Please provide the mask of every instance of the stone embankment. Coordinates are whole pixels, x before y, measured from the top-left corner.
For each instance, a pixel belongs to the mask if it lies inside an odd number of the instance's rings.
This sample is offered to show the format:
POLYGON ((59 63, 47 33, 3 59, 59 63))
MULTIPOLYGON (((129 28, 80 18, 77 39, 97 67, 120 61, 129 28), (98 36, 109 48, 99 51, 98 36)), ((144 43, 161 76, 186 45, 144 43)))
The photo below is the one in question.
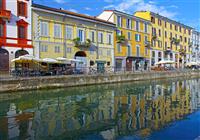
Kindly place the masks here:
POLYGON ((23 77, 17 78, 12 78, 0 80, 0 92, 9 92, 20 91, 29 90, 42 89, 57 88, 61 88, 79 86, 95 85, 104 84, 135 81, 150 80, 160 79, 173 78, 178 78, 182 77, 185 78, 196 77, 200 77, 200 71, 191 71, 179 72, 175 71, 177 72, 143 72, 116 74, 95 75, 81 75, 61 76, 57 76, 39 77, 35 77, 21 78, 23 77))

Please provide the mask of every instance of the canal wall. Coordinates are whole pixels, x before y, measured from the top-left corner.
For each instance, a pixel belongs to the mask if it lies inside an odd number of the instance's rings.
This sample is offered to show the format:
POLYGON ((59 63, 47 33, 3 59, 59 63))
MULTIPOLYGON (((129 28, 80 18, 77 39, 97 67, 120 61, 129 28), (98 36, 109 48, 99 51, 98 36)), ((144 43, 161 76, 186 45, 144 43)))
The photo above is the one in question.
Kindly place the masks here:
POLYGON ((142 72, 115 74, 94 75, 80 75, 60 76, 53 76, 41 77, 37 77, 21 78, 23 77, 18 78, 4 79, 0 80, 0 93, 28 90, 43 89, 58 88, 62 88, 78 86, 96 85, 103 84, 116 83, 123 82, 152 80, 159 79, 174 78, 178 78, 182 77, 184 78, 199 77, 200 79, 200 71, 185 71, 179 72, 175 71, 177 72, 142 72))

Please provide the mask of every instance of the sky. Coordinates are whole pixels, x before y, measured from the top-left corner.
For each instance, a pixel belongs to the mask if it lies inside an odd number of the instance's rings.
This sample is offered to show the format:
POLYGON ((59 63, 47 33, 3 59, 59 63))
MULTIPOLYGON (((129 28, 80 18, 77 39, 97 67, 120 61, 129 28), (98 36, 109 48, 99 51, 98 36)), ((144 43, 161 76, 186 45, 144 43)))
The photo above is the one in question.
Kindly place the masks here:
POLYGON ((34 3, 40 4, 56 8, 61 8, 75 12, 92 16, 96 16, 100 14, 103 10, 108 9, 114 9, 118 10, 132 14, 136 11, 147 10, 154 12, 167 17, 195 28, 200 31, 200 0, 33 0, 34 3))

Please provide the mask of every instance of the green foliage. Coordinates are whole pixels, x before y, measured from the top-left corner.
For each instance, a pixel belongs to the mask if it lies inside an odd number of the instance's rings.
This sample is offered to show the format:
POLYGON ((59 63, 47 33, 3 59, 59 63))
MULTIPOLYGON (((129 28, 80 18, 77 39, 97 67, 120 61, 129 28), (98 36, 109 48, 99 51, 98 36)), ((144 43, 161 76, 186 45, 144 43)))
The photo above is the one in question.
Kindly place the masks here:
POLYGON ((121 35, 117 35, 117 43, 125 43, 126 41, 125 36, 121 35))
POLYGON ((76 38, 74 39, 73 40, 73 41, 75 45, 75 47, 90 47, 91 45, 91 40, 90 39, 86 39, 86 41, 85 42, 81 42, 80 39, 81 38, 76 38))

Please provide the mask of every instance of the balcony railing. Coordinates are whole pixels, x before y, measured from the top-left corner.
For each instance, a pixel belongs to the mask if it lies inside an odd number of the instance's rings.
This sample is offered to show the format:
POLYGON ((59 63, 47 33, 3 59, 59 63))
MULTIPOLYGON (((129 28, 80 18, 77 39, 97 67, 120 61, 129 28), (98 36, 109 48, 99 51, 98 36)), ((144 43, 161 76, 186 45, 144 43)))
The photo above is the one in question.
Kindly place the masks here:
POLYGON ((32 40, 26 39, 15 38, 7 37, 0 37, 0 46, 14 47, 27 48, 32 48, 33 47, 32 44, 32 40))
POLYGON ((11 11, 7 10, 0 10, 0 18, 4 18, 10 20, 11 16, 11 11))

